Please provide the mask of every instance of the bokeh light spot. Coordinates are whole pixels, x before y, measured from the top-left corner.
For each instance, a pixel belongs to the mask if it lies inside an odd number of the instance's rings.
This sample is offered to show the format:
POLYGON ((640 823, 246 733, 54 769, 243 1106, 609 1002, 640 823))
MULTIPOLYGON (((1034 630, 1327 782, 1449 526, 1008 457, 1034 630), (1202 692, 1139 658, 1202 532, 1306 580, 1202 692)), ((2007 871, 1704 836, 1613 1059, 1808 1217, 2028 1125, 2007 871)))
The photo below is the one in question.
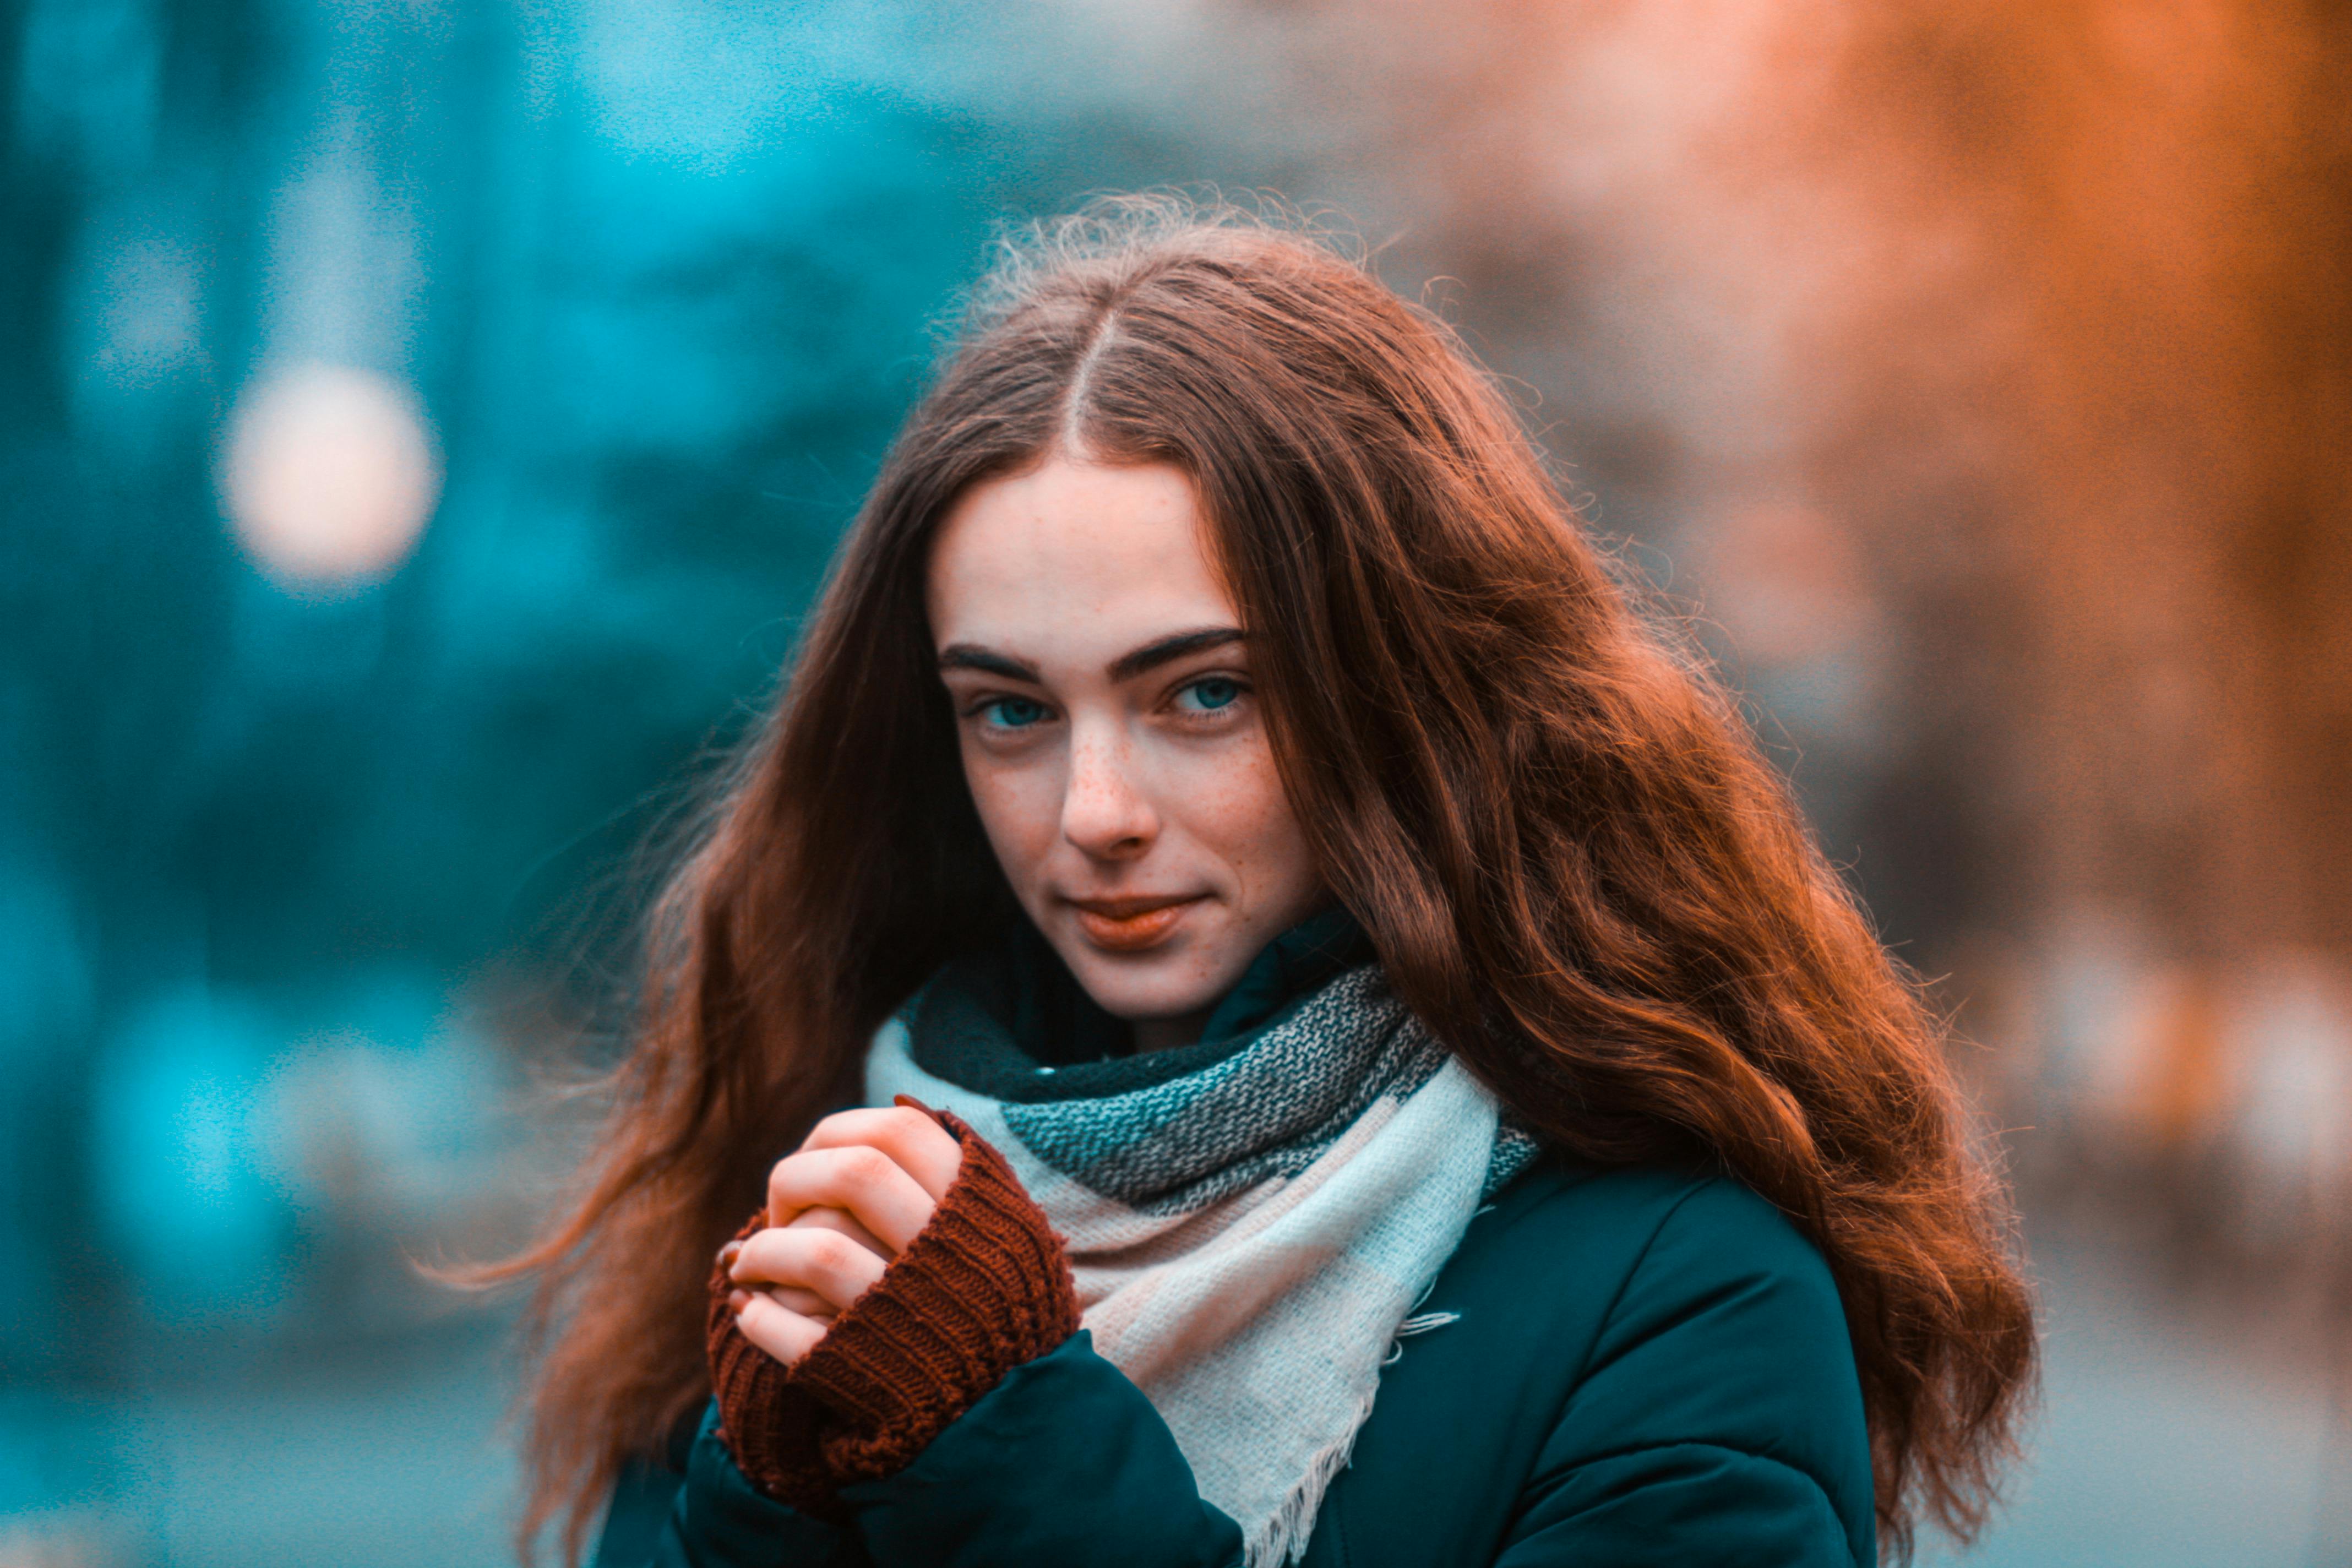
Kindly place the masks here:
POLYGON ((239 542, 262 570, 290 589, 329 592, 377 580, 395 569, 412 550, 437 499, 440 473, 421 408, 408 388, 377 373, 348 366, 308 363, 262 376, 249 386, 232 420, 222 467, 224 496, 239 542))

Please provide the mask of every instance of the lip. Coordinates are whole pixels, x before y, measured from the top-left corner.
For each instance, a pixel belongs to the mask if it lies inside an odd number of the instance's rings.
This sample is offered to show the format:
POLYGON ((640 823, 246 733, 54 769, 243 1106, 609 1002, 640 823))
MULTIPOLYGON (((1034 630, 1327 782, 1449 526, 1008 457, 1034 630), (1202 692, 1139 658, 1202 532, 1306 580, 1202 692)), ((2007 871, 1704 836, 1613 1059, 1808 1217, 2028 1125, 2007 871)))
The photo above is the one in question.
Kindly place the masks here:
POLYGON ((1102 950, 1117 952, 1139 952, 1158 945, 1171 935, 1190 908, 1206 899, 1205 893, 1175 897, 1142 896, 1116 899, 1066 899, 1063 900, 1076 911, 1078 925, 1090 942, 1102 950))

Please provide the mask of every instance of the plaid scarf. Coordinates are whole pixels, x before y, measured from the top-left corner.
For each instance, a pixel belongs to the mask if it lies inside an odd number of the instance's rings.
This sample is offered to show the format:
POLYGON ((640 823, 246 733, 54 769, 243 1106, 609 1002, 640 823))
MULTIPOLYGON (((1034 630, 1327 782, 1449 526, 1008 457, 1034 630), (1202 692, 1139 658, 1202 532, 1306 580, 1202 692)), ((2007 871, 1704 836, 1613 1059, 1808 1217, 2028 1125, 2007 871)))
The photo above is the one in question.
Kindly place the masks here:
POLYGON ((1399 1339, 1452 1321, 1446 1314, 1412 1315, 1481 1204, 1534 1155, 1533 1140, 1500 1123, 1496 1101, 1391 996, 1351 922, 1339 914, 1307 922, 1263 955, 1197 1046, 1141 1056, 1086 1058, 1087 1040, 1117 1037, 1065 991, 1058 1014, 1035 995, 1039 949, 1069 991, 1066 973, 1031 932, 1028 972, 1008 982, 1004 960, 950 968, 877 1035, 866 1066, 869 1104, 906 1093, 961 1116, 1001 1150, 1066 1242, 1093 1344, 1151 1398, 1190 1462, 1202 1496, 1241 1524, 1249 1568, 1276 1568, 1303 1553, 1325 1490, 1345 1462, 1399 1339), (1055 1022, 1055 1038, 1020 1039, 1017 1031, 1055 1022))

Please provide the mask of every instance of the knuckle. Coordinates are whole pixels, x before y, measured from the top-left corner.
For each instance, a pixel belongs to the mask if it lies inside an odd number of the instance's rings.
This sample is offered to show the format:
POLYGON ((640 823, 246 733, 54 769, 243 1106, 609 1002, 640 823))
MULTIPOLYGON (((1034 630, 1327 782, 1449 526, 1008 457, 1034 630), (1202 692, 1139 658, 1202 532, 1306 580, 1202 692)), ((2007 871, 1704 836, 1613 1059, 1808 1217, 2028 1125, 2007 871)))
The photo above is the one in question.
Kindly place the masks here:
POLYGON ((862 1249, 840 1233, 828 1229, 814 1229, 805 1233, 806 1238, 803 1244, 808 1261, 813 1268, 830 1273, 844 1273, 853 1265, 855 1253, 862 1249))
POLYGON ((896 1165, 887 1155, 869 1146, 859 1145, 841 1151, 841 1171, 845 1179, 862 1185, 868 1185, 885 1180, 896 1165))

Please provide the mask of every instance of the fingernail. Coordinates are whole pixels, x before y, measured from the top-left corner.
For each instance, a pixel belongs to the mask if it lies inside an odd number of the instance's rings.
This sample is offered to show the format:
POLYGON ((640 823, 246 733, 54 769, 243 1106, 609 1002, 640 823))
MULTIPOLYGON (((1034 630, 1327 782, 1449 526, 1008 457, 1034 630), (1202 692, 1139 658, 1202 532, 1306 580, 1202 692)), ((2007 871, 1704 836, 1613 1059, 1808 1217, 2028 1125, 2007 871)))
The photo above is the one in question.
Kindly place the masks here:
POLYGON ((718 1255, 718 1264, 720 1268, 731 1271, 733 1266, 742 1248, 742 1243, 739 1240, 730 1240, 720 1248, 718 1255))
POLYGON ((961 1124, 948 1113, 929 1106, 912 1095, 899 1094, 894 1098, 894 1105, 915 1110, 929 1117, 961 1143, 963 1137, 961 1124))
POLYGON ((730 1292, 728 1302, 730 1310, 739 1316, 751 1300, 751 1297, 750 1291, 736 1289, 730 1292))

